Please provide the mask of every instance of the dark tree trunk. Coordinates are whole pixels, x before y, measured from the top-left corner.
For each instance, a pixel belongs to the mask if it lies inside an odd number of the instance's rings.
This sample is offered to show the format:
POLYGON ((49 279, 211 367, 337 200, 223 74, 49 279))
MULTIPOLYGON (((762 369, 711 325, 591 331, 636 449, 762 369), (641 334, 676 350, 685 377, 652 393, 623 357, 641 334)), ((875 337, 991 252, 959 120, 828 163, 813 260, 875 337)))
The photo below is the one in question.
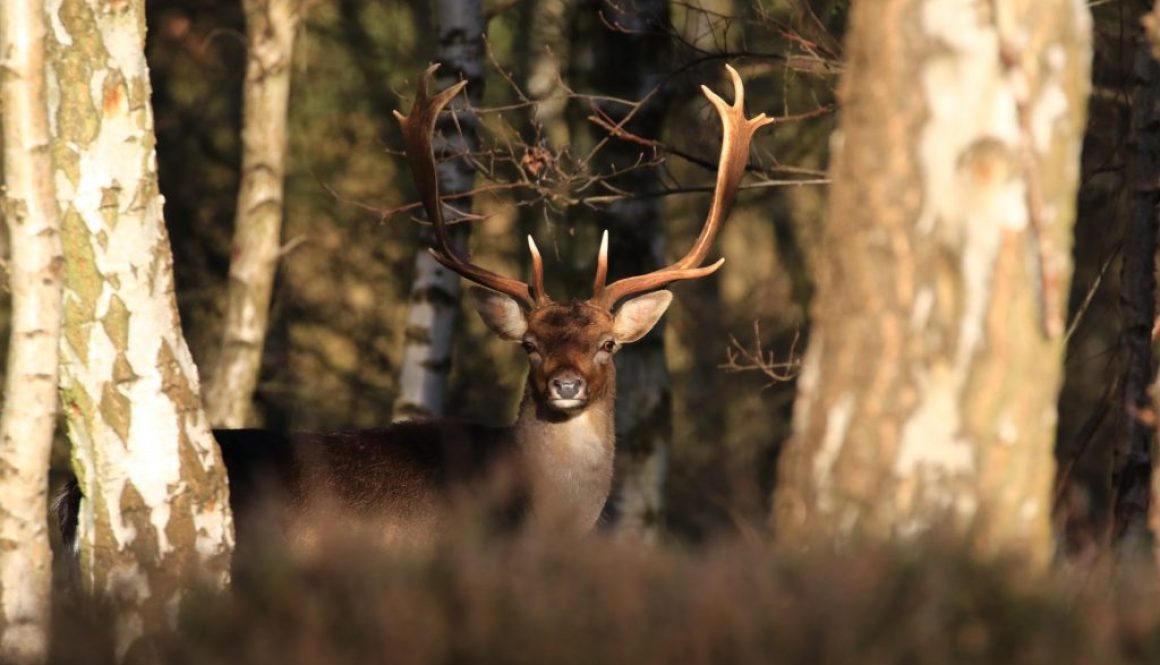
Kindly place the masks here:
MULTIPOLYGON (((620 531, 649 538, 654 537, 663 513, 663 488, 671 438, 671 388, 664 351, 663 321, 649 335, 617 354, 618 394, 616 409, 617 456, 615 488, 608 508, 620 531)), ((669 16, 665 0, 605 1, 592 3, 592 9, 601 13, 595 38, 600 47, 594 49, 594 87, 602 95, 629 100, 643 100, 659 83, 666 70, 669 16)), ((610 234, 609 257, 610 279, 652 271, 665 262, 661 199, 629 197, 611 204, 598 218, 610 234)), ((652 150, 635 142, 611 138, 597 154, 593 169, 603 173, 627 171, 608 179, 608 184, 620 191, 639 195, 661 189, 660 170, 648 164, 657 158, 652 150)), ((636 110, 624 129, 648 139, 661 136, 666 106, 663 94, 657 94, 636 110)), ((613 124, 620 124, 634 108, 612 102, 600 103, 599 110, 613 124)))
POLYGON ((1151 473, 1151 453, 1155 424, 1144 416, 1152 411, 1149 390, 1152 380, 1151 334, 1155 313, 1155 260, 1157 215, 1160 202, 1160 101, 1160 65, 1152 55, 1150 41, 1141 33, 1137 45, 1131 131, 1131 182, 1133 186, 1132 207, 1123 245, 1121 308, 1123 319, 1121 338, 1122 368, 1121 429, 1113 459, 1114 517, 1114 541, 1128 545, 1146 539, 1151 473))

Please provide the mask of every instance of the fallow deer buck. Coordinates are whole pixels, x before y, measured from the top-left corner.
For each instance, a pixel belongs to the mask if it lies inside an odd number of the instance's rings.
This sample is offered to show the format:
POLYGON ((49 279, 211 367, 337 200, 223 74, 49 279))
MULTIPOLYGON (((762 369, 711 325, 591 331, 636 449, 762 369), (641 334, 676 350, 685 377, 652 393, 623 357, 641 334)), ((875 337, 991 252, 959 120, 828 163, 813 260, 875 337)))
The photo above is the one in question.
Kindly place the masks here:
MULTIPOLYGON (((343 515, 370 519, 378 533, 392 539, 425 539, 438 532, 454 494, 503 470, 519 485, 528 517, 581 533, 593 528, 610 493, 614 454, 613 417, 616 379, 613 356, 621 346, 638 340, 654 326, 671 302, 672 293, 660 288, 677 281, 704 277, 716 271, 725 260, 702 266, 720 226, 730 213, 747 161, 751 137, 756 130, 773 121, 763 114, 748 120, 743 113, 744 90, 740 75, 727 65, 736 93, 731 106, 703 85, 702 90, 721 117, 723 139, 714 194, 708 216, 690 252, 668 267, 606 284, 608 233, 601 239, 592 298, 555 303, 544 290, 542 256, 529 236, 533 275, 531 284, 497 274, 473 263, 449 243, 438 187, 432 139, 437 114, 467 85, 463 81, 430 98, 426 87, 434 66, 421 78, 411 114, 395 113, 403 130, 407 157, 436 240, 432 255, 444 266, 482 287, 470 291, 476 308, 489 328, 500 338, 521 344, 530 362, 526 386, 517 421, 509 427, 494 428, 445 420, 407 422, 376 430, 319 434, 240 430, 217 431, 230 482, 232 505, 242 532, 263 488, 281 489, 291 508, 288 523, 309 512, 312 501, 327 506, 322 519, 333 519, 335 509, 343 515)), ((75 524, 76 492, 63 504, 65 531, 75 524)))

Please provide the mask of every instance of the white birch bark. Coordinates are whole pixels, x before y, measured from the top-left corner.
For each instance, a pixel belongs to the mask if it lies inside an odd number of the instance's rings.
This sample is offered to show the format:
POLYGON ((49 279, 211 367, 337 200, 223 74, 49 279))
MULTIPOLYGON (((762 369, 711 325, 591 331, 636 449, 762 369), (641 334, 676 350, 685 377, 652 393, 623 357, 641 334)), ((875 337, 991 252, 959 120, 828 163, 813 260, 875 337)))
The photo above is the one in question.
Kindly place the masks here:
MULTIPOLYGON (((416 252, 415 265, 400 373, 399 391, 394 410, 394 420, 444 416, 448 377, 451 366, 451 351, 460 294, 459 276, 443 268, 429 255, 430 233, 424 233, 416 252)), ((463 79, 469 81, 465 94, 474 106, 482 101, 484 82, 484 37, 486 25, 481 0, 437 0, 436 17, 438 28, 437 60, 440 64, 434 88, 440 90, 463 79)), ((446 114, 438 121, 434 150, 439 161, 437 166, 441 196, 445 198, 472 190, 475 170, 465 158, 447 158, 478 150, 478 118, 465 112, 462 94, 450 103, 449 109, 457 114, 454 121, 446 114)), ((467 246, 469 224, 458 224, 451 227, 451 243, 462 250, 467 246)), ((467 212, 472 204, 469 196, 452 199, 453 207, 467 212)), ((448 208, 445 213, 450 221, 458 216, 448 208)))
POLYGON ((775 505, 776 529, 784 541, 798 544, 823 535, 851 541, 911 538, 932 533, 958 536, 979 555, 1021 555, 1040 567, 1051 559, 1050 513, 1058 393, 1063 373, 1063 317, 1071 274, 1071 246, 1092 51, 1090 14, 1083 0, 855 0, 846 37, 848 64, 841 83, 842 115, 832 146, 830 202, 812 312, 813 325, 795 402, 794 435, 781 456, 775 505))
POLYGON ((78 530, 82 579, 89 590, 109 600, 116 610, 114 633, 118 658, 155 658, 149 637, 169 629, 187 587, 193 581, 220 587, 227 583, 233 536, 224 469, 199 398, 199 377, 182 334, 174 293, 172 260, 157 183, 150 82, 144 55, 144 1, 50 0, 48 89, 57 193, 62 216, 62 237, 66 262, 61 384, 62 407, 66 415, 75 468, 83 495, 78 530))
POLYGON ((43 662, 47 656, 52 563, 47 526, 47 489, 49 462, 57 408, 57 381, 61 314, 62 262, 57 203, 53 189, 44 74, 44 17, 42 0, 6 0, 0 6, 0 89, 4 101, 0 118, 3 129, 4 218, 9 232, 11 252, 9 284, 12 296, 11 334, 0 424, 0 662, 19 664, 43 662))
POLYGON ((271 295, 280 252, 288 115, 294 41, 299 23, 300 0, 244 0, 243 5, 246 19, 247 65, 244 89, 242 130, 243 156, 230 266, 227 307, 221 352, 206 391, 206 411, 213 426, 239 429, 246 425, 259 375, 268 322, 271 295))

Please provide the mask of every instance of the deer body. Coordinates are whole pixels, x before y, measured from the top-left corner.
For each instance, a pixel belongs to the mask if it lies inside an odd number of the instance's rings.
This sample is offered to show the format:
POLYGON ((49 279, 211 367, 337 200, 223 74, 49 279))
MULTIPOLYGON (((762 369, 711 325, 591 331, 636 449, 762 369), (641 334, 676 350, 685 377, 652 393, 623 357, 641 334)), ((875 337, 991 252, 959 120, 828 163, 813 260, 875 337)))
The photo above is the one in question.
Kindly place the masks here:
POLYGON ((271 485, 285 490, 291 499, 280 503, 293 512, 324 506, 340 515, 388 518, 387 532, 436 531, 457 489, 503 477, 517 512, 528 513, 534 522, 576 532, 588 531, 596 523, 610 492, 614 457, 613 409, 615 394, 615 369, 611 357, 619 345, 633 341, 647 333, 667 308, 672 296, 665 290, 634 298, 613 315, 585 303, 551 304, 526 314, 506 296, 477 288, 471 292, 487 325, 502 338, 521 341, 528 353, 530 368, 517 422, 507 428, 491 428, 453 421, 406 422, 378 430, 328 434, 276 434, 253 429, 217 432, 232 487, 234 512, 244 521, 255 503, 252 489, 271 485))
MULTIPOLYGON (((554 413, 537 404, 527 388, 516 423, 507 427, 489 427, 451 420, 403 422, 381 429, 325 433, 281 433, 264 430, 215 430, 231 485, 231 505, 243 534, 261 529, 272 518, 305 526, 308 533, 320 524, 349 528, 359 523, 375 528, 385 542, 424 540, 417 535, 439 533, 459 498, 484 496, 505 519, 578 534, 588 531, 597 523, 611 489, 615 445, 612 418, 612 395, 574 415, 554 413)), ((302 532, 291 534, 291 540, 301 540, 302 532)))
POLYGON ((471 486, 482 481, 492 469, 511 460, 509 441, 501 428, 489 428, 449 422, 402 423, 383 429, 325 433, 283 433, 260 430, 216 430, 230 484, 230 499, 239 533, 239 545, 246 547, 249 536, 286 535, 291 543, 311 542, 315 533, 333 528, 346 530, 365 526, 379 531, 382 540, 391 543, 413 541, 417 535, 436 532, 445 521, 450 488, 471 486))
POLYGON ((262 499, 268 493, 283 522, 370 523, 382 532, 383 541, 415 540, 415 533, 439 533, 461 493, 487 495, 506 520, 529 521, 579 534, 596 524, 611 488, 615 438, 610 413, 601 408, 564 419, 536 417, 536 407, 526 400, 516 423, 509 427, 488 427, 452 421, 415 421, 400 423, 381 429, 326 433, 281 433, 262 430, 216 430, 231 487, 231 505, 243 533, 259 529, 270 517, 270 504, 262 499), (488 485, 497 477, 503 478, 496 486, 488 485))
MULTIPOLYGON (((318 526, 346 528, 364 523, 388 541, 422 542, 438 535, 458 497, 474 498, 481 489, 500 490, 504 510, 540 525, 580 533, 590 530, 598 520, 611 489, 614 455, 615 351, 642 338, 659 320, 673 299, 666 284, 713 274, 725 260, 702 266, 718 229, 729 213, 743 174, 752 133, 771 121, 762 114, 749 120, 743 113, 743 86, 737 72, 727 65, 736 92, 733 105, 702 88, 723 122, 723 139, 715 190, 707 219, 690 252, 668 267, 606 284, 608 235, 602 238, 591 299, 557 304, 543 290, 543 259, 529 236, 533 273, 531 284, 501 276, 473 263, 449 243, 430 141, 439 112, 466 84, 459 83, 431 98, 426 94, 431 68, 421 81, 413 109, 407 117, 397 112, 412 173, 437 241, 431 255, 444 266, 480 286, 470 290, 476 309, 494 334, 524 347, 530 367, 518 418, 510 427, 494 428, 451 421, 407 422, 376 430, 318 434, 239 430, 216 432, 229 478, 232 503, 244 544, 247 530, 270 523, 270 500, 291 538, 310 541, 318 526)), ((80 496, 74 482, 57 506, 66 543, 74 539, 80 496)))

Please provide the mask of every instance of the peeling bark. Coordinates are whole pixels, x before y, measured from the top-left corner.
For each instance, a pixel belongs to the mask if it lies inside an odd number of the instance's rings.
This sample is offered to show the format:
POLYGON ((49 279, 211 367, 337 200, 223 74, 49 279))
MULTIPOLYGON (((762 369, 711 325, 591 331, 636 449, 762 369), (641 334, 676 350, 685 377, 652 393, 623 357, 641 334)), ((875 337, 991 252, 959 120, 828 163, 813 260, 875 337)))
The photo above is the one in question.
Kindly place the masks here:
POLYGON ((800 543, 813 536, 883 539, 937 532, 961 534, 978 553, 1021 553, 1040 565, 1051 556, 1050 496, 1057 395, 1061 381, 1063 343, 1056 318, 1070 278, 1070 248, 1090 64, 1090 15, 1081 0, 861 0, 853 4, 847 39, 848 66, 840 88, 844 111, 833 144, 830 203, 812 313, 814 323, 795 404, 794 435, 780 462, 774 519, 781 540, 800 543))
MULTIPOLYGON (((424 233, 416 250, 414 278, 412 282, 403 356, 400 369, 399 395, 394 410, 395 421, 417 417, 438 417, 444 414, 453 337, 460 296, 459 276, 445 269, 430 256, 427 249, 431 244, 431 233, 424 233)), ((437 0, 436 7, 438 30, 437 61, 442 65, 437 74, 435 89, 440 90, 461 80, 468 80, 466 95, 473 107, 481 103, 484 90, 484 36, 486 27, 481 0, 437 0)), ((439 120, 433 147, 437 158, 440 193, 445 198, 472 190, 475 172, 465 155, 479 151, 478 117, 465 111, 463 97, 459 96, 448 105, 455 114, 444 114, 439 120)), ((466 248, 470 229, 467 223, 450 227, 451 243, 461 251, 466 248)), ((471 198, 453 198, 455 208, 466 211, 471 208, 471 198)), ((450 208, 446 213, 449 220, 460 217, 450 208)))
POLYGON ((49 460, 57 411, 57 384, 61 318, 62 262, 58 212, 53 186, 46 99, 44 49, 45 28, 43 6, 39 0, 8 0, 0 5, 0 93, 4 101, 0 118, 3 129, 3 213, 10 240, 9 286, 12 294, 11 332, 0 422, 0 662, 18 665, 45 662, 50 624, 51 556, 46 518, 49 460))
MULTIPOLYGON (((614 357, 618 379, 615 424, 617 436, 616 474, 608 513, 615 521, 615 529, 620 533, 654 540, 662 527, 664 484, 672 435, 671 387, 664 350, 664 321, 641 340, 624 348, 614 357)), ((667 58, 668 3, 661 0, 637 0, 625 3, 607 1, 596 3, 591 9, 602 13, 605 23, 618 27, 612 31, 597 21, 600 48, 595 49, 595 87, 612 98, 641 100, 662 81, 667 58)), ((647 273, 665 264, 661 203, 659 198, 627 198, 611 204, 599 218, 609 231, 609 267, 613 281, 623 275, 647 273)), ((661 190, 659 169, 646 164, 657 156, 634 142, 611 139, 596 156, 594 167, 603 172, 626 171, 608 180, 610 185, 620 191, 639 193, 661 190)), ((661 136, 667 102, 657 96, 638 109, 625 129, 644 138, 661 136)), ((621 123, 631 109, 619 103, 599 103, 600 110, 612 123, 621 123)))
POLYGON ((286 131, 294 41, 299 25, 299 0, 245 0, 243 4, 246 20, 247 46, 247 66, 244 89, 242 139, 242 176, 238 197, 222 349, 206 392, 206 410, 212 425, 230 428, 246 427, 258 378, 267 330, 271 295, 280 251, 287 136, 286 131))
POLYGON ((65 260, 64 337, 62 344, 61 399, 73 448, 74 466, 83 495, 78 527, 82 580, 90 591, 107 599, 116 610, 115 638, 118 658, 155 659, 149 637, 170 628, 184 593, 192 581, 219 587, 227 584, 233 535, 224 469, 199 399, 199 378, 181 331, 174 293, 172 259, 158 191, 149 77, 144 56, 144 1, 136 0, 111 4, 99 0, 53 0, 48 3, 48 96, 57 192, 65 260))

